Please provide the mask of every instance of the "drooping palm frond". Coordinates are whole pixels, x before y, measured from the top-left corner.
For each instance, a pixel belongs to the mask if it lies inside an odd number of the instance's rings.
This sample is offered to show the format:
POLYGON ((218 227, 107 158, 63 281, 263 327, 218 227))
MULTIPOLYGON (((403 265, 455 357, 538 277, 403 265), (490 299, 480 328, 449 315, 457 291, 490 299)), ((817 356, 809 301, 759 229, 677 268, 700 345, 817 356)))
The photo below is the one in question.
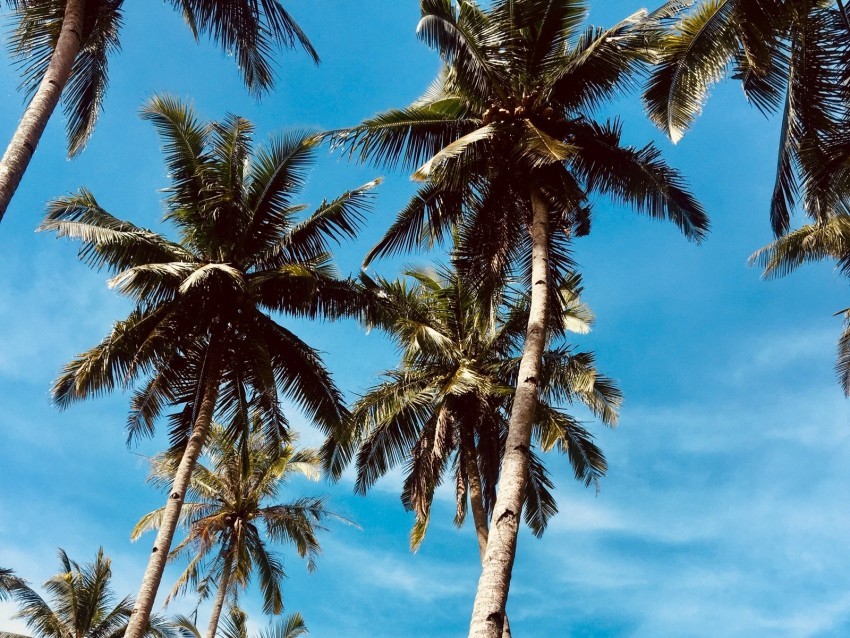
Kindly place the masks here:
POLYGON ((661 41, 661 57, 653 71, 645 93, 645 100, 650 118, 675 141, 679 140, 701 111, 703 102, 711 85, 721 79, 732 61, 738 49, 737 33, 735 28, 736 0, 707 0, 698 5, 697 9, 682 19, 661 41))
MULTIPOLYGON (((850 215, 842 213, 833 216, 821 222, 804 226, 781 237, 751 256, 750 261, 762 267, 766 278, 782 277, 789 274, 805 263, 815 261, 834 260, 839 271, 846 277, 850 277, 850 215)), ((836 366, 836 374, 846 396, 850 396, 850 312, 846 309, 835 313, 844 317, 844 327, 838 343, 838 354, 836 366)))
POLYGON ((621 124, 615 121, 600 125, 593 123, 574 123, 574 143, 578 150, 571 158, 573 168, 587 186, 587 190, 602 192, 627 205, 633 206, 637 211, 658 219, 668 219, 677 225, 687 237, 700 241, 706 235, 708 228, 708 219, 701 205, 686 189, 681 175, 664 162, 658 149, 650 144, 640 149, 620 146, 621 124))
POLYGON ((298 44, 317 64, 319 60, 318 54, 303 31, 278 0, 239 0, 235 1, 185 0, 170 0, 171 4, 180 11, 196 38, 201 34, 208 35, 224 49, 232 51, 248 88, 254 95, 260 95, 270 89, 274 80, 273 54, 275 47, 292 48, 298 44))

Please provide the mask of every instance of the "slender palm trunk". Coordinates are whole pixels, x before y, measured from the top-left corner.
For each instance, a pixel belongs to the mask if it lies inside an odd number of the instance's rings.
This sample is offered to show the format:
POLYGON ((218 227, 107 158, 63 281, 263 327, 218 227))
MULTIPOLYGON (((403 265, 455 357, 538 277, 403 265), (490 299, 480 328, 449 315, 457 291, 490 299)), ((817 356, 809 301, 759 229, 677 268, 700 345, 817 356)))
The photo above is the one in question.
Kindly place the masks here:
POLYGON ((220 617, 230 580, 232 568, 232 555, 229 550, 226 554, 219 585, 211 615, 207 634, 207 638, 215 638, 220 617))
MULTIPOLYGON (((483 501, 483 494, 479 468, 474 453, 474 435, 464 427, 462 435, 465 439, 464 445, 466 449, 465 460, 470 502, 479 548, 480 557, 483 565, 487 546, 489 530, 487 516, 483 501)), ((505 613, 502 634, 502 638, 511 638, 510 626, 507 615, 505 613)))
POLYGON ((479 469, 473 454, 468 453, 465 460, 470 502, 479 548, 480 557, 483 563, 486 551, 488 539, 488 524, 486 512, 484 508, 482 490, 479 469))
POLYGON ((205 379, 201 400, 193 428, 174 478, 162 519, 148 564, 124 638, 142 638, 147 630, 151 613, 166 563, 185 497, 196 462, 207 439, 218 395, 220 380, 220 363, 211 355, 211 364, 205 379))
POLYGON ((519 369, 518 381, 513 403, 499 485, 499 490, 492 517, 487 545, 473 611, 469 634, 470 638, 501 638, 505 620, 505 609, 516 550, 517 537, 527 480, 528 466, 533 420, 538 400, 538 380, 540 376, 548 322, 549 273, 548 262, 548 209, 538 188, 531 186, 532 223, 530 231, 532 243, 532 276, 531 303, 525 343, 519 369))
POLYGON ((48 121, 57 105, 72 71, 73 66, 81 47, 85 0, 66 0, 65 10, 60 32, 46 72, 24 113, 0 163, 0 222, 3 217, 27 168, 48 121))

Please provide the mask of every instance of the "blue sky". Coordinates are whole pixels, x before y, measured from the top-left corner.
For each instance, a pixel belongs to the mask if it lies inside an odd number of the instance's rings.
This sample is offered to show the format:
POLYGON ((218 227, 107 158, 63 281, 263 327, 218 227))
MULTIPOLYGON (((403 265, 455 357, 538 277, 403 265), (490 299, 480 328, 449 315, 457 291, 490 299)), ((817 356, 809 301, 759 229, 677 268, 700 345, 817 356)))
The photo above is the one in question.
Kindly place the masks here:
MULTIPOLYGON (((617 431, 594 427, 611 467, 598 495, 571 480, 564 458, 550 458, 561 511, 541 541, 523 532, 508 609, 517 636, 850 636, 850 513, 843 497, 850 482, 849 408, 834 380, 833 363, 841 321, 832 314, 848 305, 845 282, 826 264, 807 267, 785 280, 763 282, 746 257, 770 239, 767 214, 779 127, 747 106, 736 84, 718 86, 696 127, 675 147, 661 138, 646 121, 634 98, 616 106, 632 144, 656 139, 668 160, 683 171, 712 217, 712 234, 701 247, 688 243, 673 228, 599 201, 592 235, 575 243, 597 325, 579 344, 596 352, 600 368, 619 382, 627 397, 617 431)), ((246 96, 232 60, 205 42, 195 46, 180 18, 166 3, 127 0, 122 54, 114 58, 105 113, 86 152, 72 163, 65 160, 61 114, 54 118, 0 230, 0 563, 38 584, 54 573, 60 545, 78 560, 90 560, 101 543, 114 560, 115 586, 121 595, 136 591, 152 539, 129 543, 129 530, 140 515, 160 505, 162 496, 145 485, 146 456, 165 446, 165 432, 129 451, 123 443, 128 396, 119 394, 58 411, 49 404, 49 386, 66 360, 97 342, 129 306, 105 286, 106 275, 79 265, 71 242, 33 233, 48 200, 87 185, 108 210, 143 225, 156 226, 161 213, 159 190, 167 185, 156 135, 136 114, 144 99, 161 90, 189 97, 208 119, 235 112, 255 121, 258 141, 285 127, 336 128, 414 99, 432 81, 437 57, 414 38, 419 3, 388 0, 292 0, 287 3, 324 58, 317 69, 299 52, 282 53, 280 81, 275 92, 258 103, 246 96)), ((400 507, 397 473, 380 482, 368 499, 353 496, 350 482, 292 485, 289 495, 328 494, 335 510, 357 521, 363 529, 335 525, 322 538, 325 550, 317 572, 309 576, 291 551, 283 550, 290 578, 284 587, 287 610, 303 612, 314 636, 385 637, 465 636, 478 572, 477 546, 470 530, 453 528, 451 495, 441 494, 424 547, 415 555, 406 550, 410 516, 400 507)), ((344 324, 298 324, 303 339, 323 350, 339 385, 353 397, 395 360, 382 336, 344 324)), ((406 175, 389 173, 379 192, 378 204, 359 240, 339 250, 341 268, 352 272, 413 189, 406 175)), ((324 154, 303 199, 313 204, 384 173, 324 154)), ((0 78, 0 139, 9 139, 22 109, 15 72, 3 57, 0 78)), ((591 22, 608 25, 643 5, 638 1, 593 1, 591 22)), ((0 630, 23 629, 8 602, 0 605, 0 630)), ((425 263, 425 256, 377 263, 379 273, 391 276, 401 263, 425 263)), ((318 442, 303 419, 293 414, 305 444, 318 442)), ((264 624, 254 596, 245 602, 256 626, 264 624)))

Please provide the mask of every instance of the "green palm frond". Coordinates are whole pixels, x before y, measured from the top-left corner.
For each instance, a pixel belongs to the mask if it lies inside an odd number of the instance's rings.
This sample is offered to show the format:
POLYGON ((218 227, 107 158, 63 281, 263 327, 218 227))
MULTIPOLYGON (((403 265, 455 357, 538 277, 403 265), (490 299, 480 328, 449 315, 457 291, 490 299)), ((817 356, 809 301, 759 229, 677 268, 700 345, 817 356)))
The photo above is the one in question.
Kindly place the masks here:
POLYGON ((447 97, 436 101, 388 111, 366 120, 358 126, 331 133, 333 145, 348 151, 350 155, 363 161, 367 159, 386 166, 391 169, 400 163, 403 168, 414 168, 422 164, 456 139, 471 132, 480 127, 480 120, 467 116, 469 109, 461 99, 447 97))
MULTIPOLYGON (((354 238, 365 220, 365 214, 372 210, 374 203, 374 194, 373 189, 381 183, 381 179, 376 179, 358 188, 344 193, 332 201, 323 201, 317 210, 308 218, 294 227, 287 240, 281 247, 281 252, 286 253, 291 261, 299 259, 310 260, 330 252, 330 242, 340 243, 344 239, 354 238)), ((267 263, 270 267, 275 262, 267 263)))
POLYGON ((396 219, 385 234, 381 241, 372 248, 364 259, 364 268, 376 258, 420 249, 427 250, 439 244, 449 233, 451 226, 458 223, 462 217, 463 198, 459 193, 447 190, 436 184, 424 184, 412 199, 398 214, 396 219))
POLYGON ((528 479, 523 507, 524 520, 533 534, 539 538, 543 535, 551 517, 555 515, 558 511, 552 491, 554 487, 543 462, 534 452, 530 452, 529 459, 528 479))
POLYGON ((574 143, 578 150, 571 159, 574 168, 588 184, 589 190, 599 190, 628 205, 635 207, 637 211, 657 219, 667 219, 675 223, 687 237, 698 241, 704 238, 708 229, 708 219, 701 205, 686 189, 682 178, 676 170, 671 168, 663 161, 659 150, 650 144, 641 149, 620 146, 621 126, 617 121, 600 125, 593 123, 574 123, 574 143))
POLYGON ((498 38, 498 32, 491 28, 491 17, 473 2, 454 3, 449 0, 421 0, 422 17, 417 28, 417 34, 429 46, 437 50, 445 62, 450 65, 458 81, 481 95, 491 92, 501 93, 505 79, 503 71, 499 64, 499 57, 492 54, 503 44, 498 38))
POLYGON ((306 35, 278 0, 248 1, 170 0, 171 4, 180 11, 196 37, 200 34, 207 34, 224 49, 233 52, 247 88, 257 96, 269 90, 274 82, 274 71, 272 53, 276 47, 292 48, 299 45, 318 64, 319 56, 306 35))
POLYGON ((833 217, 822 223, 807 225, 789 233, 758 251, 750 258, 750 262, 758 265, 763 268, 765 278, 781 277, 791 273, 804 263, 826 259, 835 259, 845 274, 850 274, 850 216, 842 214, 833 217))
POLYGON ((700 3, 694 11, 685 17, 660 42, 661 56, 653 71, 644 96, 649 116, 674 142, 679 140, 701 111, 703 103, 711 86, 722 78, 738 50, 738 40, 735 25, 736 0, 707 0, 700 3))
POLYGON ((297 638, 308 633, 307 627, 300 613, 294 613, 286 616, 280 621, 269 628, 261 631, 258 635, 258 638, 297 638))
POLYGON ((551 76, 549 89, 556 100, 570 109, 593 109, 618 95, 636 87, 635 76, 641 73, 653 57, 651 38, 654 22, 645 10, 640 10, 609 29, 588 28, 568 50, 566 55, 559 51, 551 55, 544 71, 551 76))

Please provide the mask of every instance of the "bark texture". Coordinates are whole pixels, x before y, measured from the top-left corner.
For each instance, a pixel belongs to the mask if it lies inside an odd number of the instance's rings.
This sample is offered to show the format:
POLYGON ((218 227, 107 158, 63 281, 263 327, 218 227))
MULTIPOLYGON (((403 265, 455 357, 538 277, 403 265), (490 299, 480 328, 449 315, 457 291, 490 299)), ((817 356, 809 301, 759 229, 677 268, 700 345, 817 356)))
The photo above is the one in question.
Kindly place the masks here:
POLYGON ((207 633, 207 638, 215 638, 220 617, 226 596, 230 580, 232 568, 232 555, 229 550, 225 557, 225 562, 223 566, 222 573, 215 601, 211 613, 209 625, 207 633))
POLYGON ((148 626, 151 613, 179 519, 181 510, 194 468, 207 438, 217 400, 220 380, 220 363, 216 361, 214 356, 210 356, 211 365, 206 377, 201 401, 192 431, 175 475, 163 516, 130 620, 124 638, 143 638, 148 626))
POLYGON ((468 485, 470 504, 479 547, 480 559, 484 561, 488 538, 488 522, 486 512, 484 508, 482 487, 479 468, 476 460, 474 436, 473 432, 467 428, 461 427, 461 434, 466 452, 463 456, 468 485))
POLYGON ((532 244, 531 303, 525 342, 519 370, 518 381, 510 418, 505 453, 501 468, 498 493, 491 521, 487 546, 475 600, 469 634, 470 638, 501 638, 505 623, 505 609, 516 551, 517 537, 526 487, 533 420, 538 401, 538 380, 540 376, 548 322, 549 270, 548 261, 548 210, 541 193, 533 186, 530 193, 532 212, 531 236, 532 244))
MULTIPOLYGON (((479 548, 480 557, 483 566, 489 534, 489 525, 483 501, 483 494, 480 473, 474 452, 475 448, 473 433, 464 427, 462 435, 465 439, 464 445, 468 452, 464 455, 470 502, 479 548)), ((502 638, 511 638, 510 626, 507 615, 504 615, 502 638)))
POLYGON ((81 45, 85 0, 67 0, 61 28, 57 43, 46 72, 24 113, 0 163, 0 222, 3 217, 27 168, 49 120, 58 103, 70 76, 81 45))

